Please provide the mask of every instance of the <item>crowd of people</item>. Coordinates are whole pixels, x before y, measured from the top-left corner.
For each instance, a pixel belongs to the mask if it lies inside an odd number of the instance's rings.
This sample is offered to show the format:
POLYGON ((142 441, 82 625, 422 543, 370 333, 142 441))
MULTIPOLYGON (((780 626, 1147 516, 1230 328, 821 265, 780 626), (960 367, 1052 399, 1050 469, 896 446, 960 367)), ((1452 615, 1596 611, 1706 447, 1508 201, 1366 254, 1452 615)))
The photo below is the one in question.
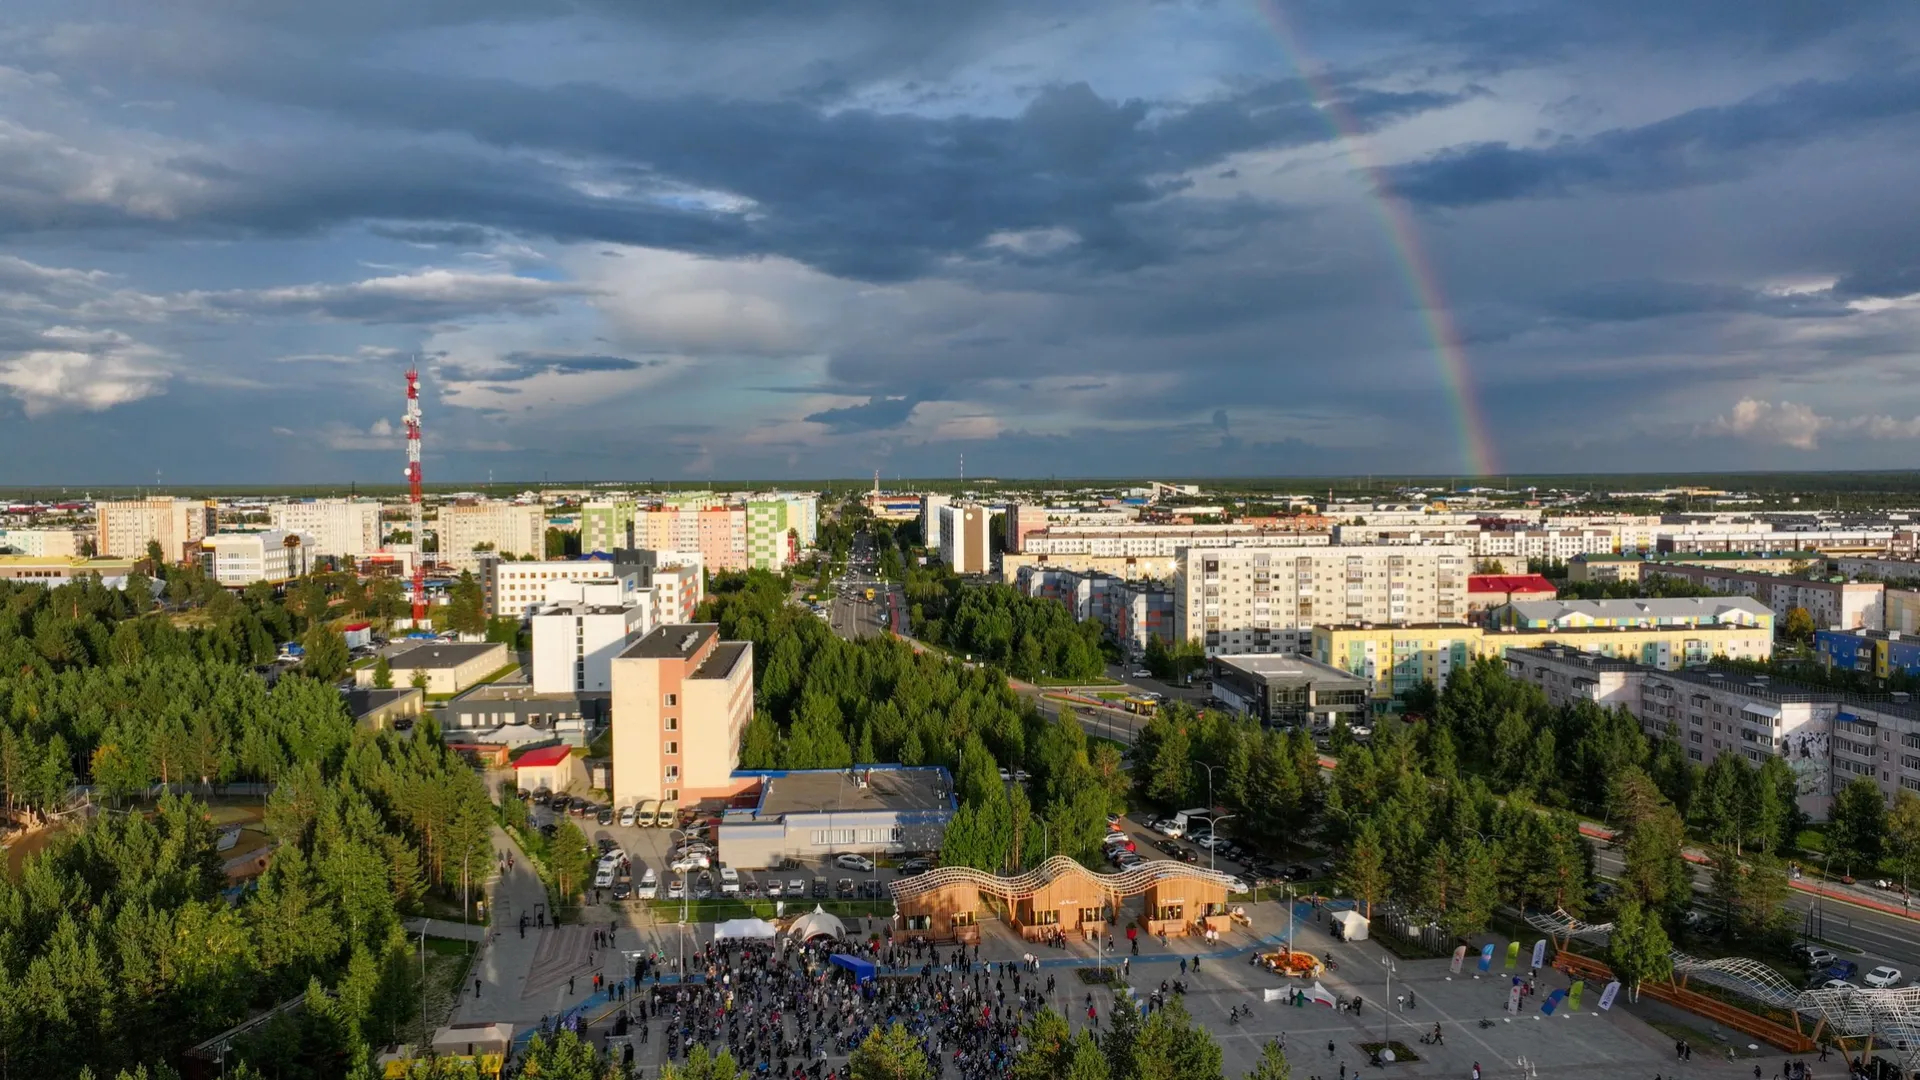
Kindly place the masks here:
MULTIPOLYGON (((937 1076, 981 1080, 1007 1074, 1023 1024, 1043 1007, 1056 987, 1054 974, 1040 974, 1038 958, 1030 954, 1018 961, 980 961, 977 946, 936 946, 921 942, 854 944, 821 937, 805 943, 782 939, 712 942, 681 960, 652 954, 635 961, 630 977, 605 988, 618 1008, 611 1021, 609 1044, 630 1063, 648 1052, 657 1036, 662 1061, 683 1061, 694 1047, 729 1051, 740 1067, 768 1080, 845 1080, 845 1061, 871 1032, 899 1023, 918 1040, 937 1076), (833 964, 835 954, 857 956, 881 967, 882 977, 833 964)), ((1179 979, 1148 996, 1149 1010, 1186 988, 1179 979)), ((1089 1021, 1098 1024, 1100 1007, 1089 993, 1086 1004, 1089 1021)), ((578 1027, 576 1018, 545 1025, 578 1027)))

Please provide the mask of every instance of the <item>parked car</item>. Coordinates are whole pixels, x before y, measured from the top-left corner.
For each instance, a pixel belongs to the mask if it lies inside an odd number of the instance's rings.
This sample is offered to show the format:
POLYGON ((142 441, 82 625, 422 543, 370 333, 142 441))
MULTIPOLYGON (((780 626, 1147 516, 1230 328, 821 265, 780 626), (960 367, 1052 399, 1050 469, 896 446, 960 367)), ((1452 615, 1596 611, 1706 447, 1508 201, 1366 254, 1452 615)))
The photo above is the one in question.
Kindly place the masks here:
POLYGON ((813 880, 811 894, 814 899, 827 899, 830 894, 830 885, 826 878, 820 877, 813 880))
POLYGON ((619 824, 623 827, 634 827, 636 823, 636 810, 632 805, 621 809, 618 819, 619 824))
POLYGON ((838 883, 837 892, 839 899, 853 899, 856 894, 855 884, 851 878, 841 878, 838 883))
POLYGON ((872 860, 864 856, 852 853, 843 853, 835 857, 834 864, 838 868, 865 873, 873 872, 874 864, 872 860))
POLYGON ((614 901, 624 901, 630 899, 632 892, 632 884, 630 880, 620 880, 615 882, 611 895, 614 901))
POLYGON ((882 886, 877 880, 869 878, 860 883, 860 893, 863 898, 873 900, 881 899, 882 893, 882 886))
POLYGON ((1839 956, 1830 949, 1807 942, 1798 942, 1789 950, 1809 968, 1823 968, 1837 960, 1839 956))
POLYGON ((1858 986, 1850 982, 1839 979, 1828 979, 1820 984, 1819 989, 1832 990, 1859 990, 1858 986))
POLYGON ((674 876, 669 882, 667 895, 669 899, 684 899, 686 894, 684 878, 674 876))
POLYGON ((1110 831, 1119 831, 1124 828, 1121 814, 1109 813, 1106 818, 1107 826, 1110 831))
POLYGON ((710 865, 710 861, 705 854, 696 853, 677 857, 669 864, 669 868, 676 872, 689 872, 695 869, 707 869, 710 865))
POLYGON ((1827 966, 1822 973, 1829 980, 1842 980, 1849 979, 1858 972, 1858 966, 1855 962, 1844 959, 1838 959, 1827 966))
POLYGON ((797 899, 804 897, 806 893, 806 887, 804 879, 795 877, 788 880, 785 891, 787 897, 797 899))
POLYGON ((1225 842, 1225 838, 1216 836, 1215 834, 1209 833, 1194 839, 1194 842, 1201 847, 1207 849, 1213 849, 1225 842))
POLYGON ((781 880, 774 878, 770 878, 766 884, 766 896, 770 899, 780 899, 784 894, 784 886, 781 880))
POLYGON ((1129 675, 1130 678, 1153 678, 1152 673, 1149 669, 1140 668, 1132 671, 1129 675))
POLYGON ((599 809, 595 816, 597 824, 604 826, 612 825, 615 820, 615 814, 612 808, 608 807, 604 807, 599 809))
POLYGON ((1168 838, 1179 838, 1183 832, 1179 825, 1172 818, 1163 818, 1153 822, 1151 826, 1152 830, 1168 838))
POLYGON ((658 878, 656 872, 650 867, 646 867, 638 883, 637 890, 638 898, 644 900, 653 900, 657 898, 658 892, 658 878))
POLYGON ((1233 893, 1242 893, 1250 891, 1249 885, 1242 878, 1235 876, 1229 876, 1229 890, 1233 893))
POLYGON ((1876 967, 1864 977, 1863 982, 1868 986, 1874 988, 1887 988, 1897 985, 1902 977, 1902 973, 1899 969, 1886 965, 1881 965, 1876 967))
POLYGON ((913 876, 930 871, 933 867, 933 860, 927 857, 916 857, 900 864, 897 868, 899 875, 904 877, 913 876))
POLYGON ((714 892, 712 880, 710 876, 704 874, 695 880, 693 898, 703 900, 711 898, 714 892))
POLYGON ((720 891, 723 896, 738 896, 740 891, 740 878, 736 869, 730 866, 723 865, 720 869, 720 891))

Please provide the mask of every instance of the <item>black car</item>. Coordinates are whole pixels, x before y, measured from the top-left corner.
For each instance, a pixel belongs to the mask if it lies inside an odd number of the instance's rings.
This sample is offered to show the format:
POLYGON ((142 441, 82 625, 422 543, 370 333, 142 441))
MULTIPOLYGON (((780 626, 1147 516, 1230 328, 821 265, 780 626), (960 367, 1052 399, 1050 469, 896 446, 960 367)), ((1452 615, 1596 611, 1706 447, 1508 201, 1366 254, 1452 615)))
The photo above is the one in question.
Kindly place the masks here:
POLYGON ((557 824, 553 822, 547 822, 539 825, 539 830, 547 839, 551 840, 557 832, 557 824))
POLYGON ((882 889, 877 880, 868 879, 861 882, 860 887, 860 893, 863 898, 873 900, 881 899, 882 889))
POLYGON ((849 878, 841 878, 838 884, 838 895, 840 899, 853 899, 856 894, 855 886, 853 880, 849 878))
POLYGON ((625 901, 631 896, 632 888, 630 881, 618 881, 612 888, 612 898, 616 901, 625 901))
POLYGON ((567 812, 573 816, 584 816, 588 811, 591 805, 584 798, 573 798, 567 805, 567 812))
POLYGON ((616 845, 615 841, 609 837, 600 837, 597 841, 597 845, 599 852, 603 855, 614 848, 616 845))
POLYGON ((900 864, 897 869, 899 875, 903 877, 913 876, 930 871, 933 867, 933 860, 926 857, 916 857, 900 864))
POLYGON ((1315 876, 1312 868, 1304 864, 1295 863, 1288 866, 1285 871, 1285 876, 1292 881, 1303 881, 1308 880, 1315 876))
POLYGON ((602 807, 595 816, 596 822, 600 825, 612 825, 614 821, 615 817, 614 811, 609 807, 602 807))
POLYGON ((818 899, 825 899, 829 897, 830 893, 830 887, 827 880, 823 878, 814 878, 811 891, 812 897, 818 899))

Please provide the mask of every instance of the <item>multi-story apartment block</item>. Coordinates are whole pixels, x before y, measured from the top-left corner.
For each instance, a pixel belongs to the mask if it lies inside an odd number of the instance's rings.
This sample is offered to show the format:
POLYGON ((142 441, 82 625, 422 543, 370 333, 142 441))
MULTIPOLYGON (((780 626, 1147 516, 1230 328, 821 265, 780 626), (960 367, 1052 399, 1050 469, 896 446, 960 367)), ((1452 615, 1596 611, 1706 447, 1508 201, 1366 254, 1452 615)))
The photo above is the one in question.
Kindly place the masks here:
POLYGON ((1782 621, 1793 608, 1803 608, 1811 614, 1816 627, 1848 630, 1860 628, 1877 629, 1884 628, 1884 584, 1877 582, 1849 582, 1842 579, 1824 579, 1677 564, 1664 563, 1643 569, 1643 575, 1653 573, 1684 579, 1717 593, 1755 598, 1768 607, 1782 621))
POLYGON ((1518 559, 1540 559, 1565 561, 1584 554, 1614 552, 1616 536, 1608 529, 1550 529, 1492 530, 1480 532, 1473 540, 1472 553, 1476 558, 1508 557, 1518 559))
POLYGON ((93 539, 92 534, 81 530, 49 528, 29 528, 25 529, 0 529, 0 552, 40 558, 72 558, 84 556, 86 548, 93 539))
POLYGON ((307 572, 310 567, 311 552, 303 535, 277 530, 245 533, 220 533, 202 540, 203 563, 215 581, 225 587, 240 588, 259 582, 282 584, 307 572))
POLYGON ((438 522, 439 564, 456 569, 479 569, 481 554, 485 552, 518 558, 539 557, 545 554, 545 510, 537 504, 519 504, 490 500, 454 503, 440 508, 438 522))
POLYGON ((957 574, 985 574, 992 566, 990 532, 991 508, 977 505, 946 505, 938 509, 940 535, 939 554, 942 562, 957 574))
POLYGON ((612 704, 613 802, 620 807, 660 799, 691 802, 708 795, 730 795, 737 786, 732 779, 744 733, 754 711, 752 644, 720 641, 718 626, 711 624, 671 624, 657 627, 612 660, 612 704))
POLYGON ((1824 665, 1878 678, 1885 678, 1893 674, 1920 675, 1920 639, 1907 631, 1856 629, 1852 630, 1820 630, 1815 633, 1814 651, 1824 665))
POLYGON ((1029 565, 1018 574, 1015 586, 1025 595, 1057 600, 1069 608, 1077 620, 1096 620, 1114 640, 1134 654, 1143 653, 1151 636, 1171 641, 1173 630, 1173 595, 1170 587, 1152 582, 1126 580, 1109 574, 1077 572, 1029 565))
POLYGON ((1478 657, 1503 658, 1513 650, 1555 647, 1608 659, 1631 661, 1666 671, 1719 658, 1764 660, 1772 655, 1772 634, 1765 628, 1733 624, 1688 626, 1487 630, 1478 625, 1453 624, 1316 626, 1312 632, 1312 655, 1316 659, 1373 680, 1376 709, 1391 709, 1399 696, 1425 682, 1444 687, 1453 672, 1478 657))
POLYGON ((1303 651, 1310 640, 1310 628, 1319 623, 1374 622, 1450 622, 1466 618, 1466 587, 1472 560, 1460 546, 1415 547, 1372 545, 1322 548, 1188 548, 1179 555, 1173 584, 1176 637, 1202 643, 1208 655, 1303 651))
MULTIPOLYGON (((944 494, 924 493, 921 497, 921 511, 919 521, 922 532, 923 545, 931 552, 939 550, 941 541, 941 509, 952 504, 952 497, 944 494)), ((1019 507, 1009 508, 1009 522, 1019 507)))
POLYGON ((150 543, 157 543, 167 561, 176 563, 199 557, 200 542, 215 531, 215 508, 211 502, 173 497, 96 503, 96 553, 102 557, 145 558, 150 543))
POLYGON ((1657 550, 1662 553, 1794 551, 1800 550, 1878 552, 1886 551, 1896 538, 1893 528, 1869 528, 1778 530, 1765 526, 1744 527, 1708 525, 1663 533, 1658 539, 1657 550))
POLYGON ((745 523, 747 534, 746 556, 748 568, 781 572, 798 557, 798 538, 790 531, 789 512, 792 506, 787 500, 777 499, 752 499, 746 504, 745 523))
POLYGON ((1636 553, 1609 554, 1595 553, 1578 556, 1568 561, 1568 579, 1573 582, 1599 582, 1638 581, 1648 572, 1670 565, 1686 565, 1782 574, 1812 566, 1824 565, 1824 558, 1819 552, 1791 550, 1772 552, 1684 553, 1664 555, 1636 553))
POLYGON ((611 553, 619 549, 635 547, 635 515, 638 504, 624 500, 597 500, 582 503, 579 513, 582 554, 590 554, 598 552, 611 553))
POLYGON ((530 617, 533 655, 532 686, 535 693, 601 692, 611 690, 612 659, 653 629, 652 594, 628 587, 635 579, 558 584, 549 589, 549 595, 565 597, 536 609, 530 617))
POLYGON ((354 499, 316 499, 274 503, 267 508, 273 529, 297 533, 310 540, 309 557, 321 557, 361 559, 382 549, 381 509, 378 501, 354 499))

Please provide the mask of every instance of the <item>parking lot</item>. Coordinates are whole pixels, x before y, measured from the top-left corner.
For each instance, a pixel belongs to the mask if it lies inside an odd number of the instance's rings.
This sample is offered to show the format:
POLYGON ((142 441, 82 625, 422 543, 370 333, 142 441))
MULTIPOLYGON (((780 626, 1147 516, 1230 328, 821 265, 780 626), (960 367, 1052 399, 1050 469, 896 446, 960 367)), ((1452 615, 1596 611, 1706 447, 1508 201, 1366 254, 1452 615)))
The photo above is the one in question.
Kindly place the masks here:
MULTIPOLYGON (((627 855, 630 887, 637 890, 650 868, 658 880, 655 900, 705 900, 709 899, 770 900, 781 902, 877 902, 892 910, 884 885, 900 875, 896 867, 876 864, 869 871, 833 865, 827 860, 800 860, 785 868, 736 868, 738 894, 722 893, 722 865, 709 854, 707 868, 693 866, 682 872, 672 870, 671 850, 691 828, 622 826, 616 818, 611 824, 601 823, 593 813, 571 817, 575 824, 597 849, 609 842, 627 855), (676 894, 672 883, 682 881, 686 896, 676 894)), ((536 828, 550 822, 565 812, 529 803, 529 815, 536 828)), ((622 896, 609 887, 588 898, 592 902, 648 899, 634 894, 622 896)), ((847 853, 871 862, 871 854, 847 853)))

